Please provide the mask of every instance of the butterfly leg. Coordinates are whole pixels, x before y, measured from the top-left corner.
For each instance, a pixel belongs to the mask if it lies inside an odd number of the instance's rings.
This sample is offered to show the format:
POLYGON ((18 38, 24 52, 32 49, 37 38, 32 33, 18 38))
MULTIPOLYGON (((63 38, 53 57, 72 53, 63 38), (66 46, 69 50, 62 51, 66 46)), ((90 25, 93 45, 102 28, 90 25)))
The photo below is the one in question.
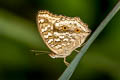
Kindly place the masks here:
POLYGON ((69 64, 66 60, 66 57, 64 57, 64 62, 66 66, 69 66, 69 64))
POLYGON ((82 47, 87 43, 85 42, 80 46, 82 47))
POLYGON ((75 49, 74 52, 75 50, 78 54, 80 51, 75 49))
MULTIPOLYGON (((73 51, 76 51, 78 54, 80 51, 76 49, 73 51)), ((80 47, 84 46, 86 43, 83 43, 80 47)))
MULTIPOLYGON (((55 58, 60 57, 58 58, 63 58, 63 56, 56 55, 55 53, 52 53, 48 54, 50 57, 55 58)), ((69 64, 66 60, 66 57, 64 57, 64 62, 66 66, 69 66, 69 64)))

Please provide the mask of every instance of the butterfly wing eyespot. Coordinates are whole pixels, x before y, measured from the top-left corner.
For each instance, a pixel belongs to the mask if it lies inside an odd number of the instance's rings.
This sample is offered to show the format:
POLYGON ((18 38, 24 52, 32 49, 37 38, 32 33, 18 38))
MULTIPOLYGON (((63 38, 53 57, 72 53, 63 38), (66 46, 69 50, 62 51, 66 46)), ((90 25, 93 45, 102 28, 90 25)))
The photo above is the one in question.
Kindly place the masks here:
POLYGON ((64 31, 68 30, 68 27, 66 26, 62 26, 62 30, 64 31))
POLYGON ((80 33, 81 31, 81 30, 77 28, 74 30, 76 33, 80 33))

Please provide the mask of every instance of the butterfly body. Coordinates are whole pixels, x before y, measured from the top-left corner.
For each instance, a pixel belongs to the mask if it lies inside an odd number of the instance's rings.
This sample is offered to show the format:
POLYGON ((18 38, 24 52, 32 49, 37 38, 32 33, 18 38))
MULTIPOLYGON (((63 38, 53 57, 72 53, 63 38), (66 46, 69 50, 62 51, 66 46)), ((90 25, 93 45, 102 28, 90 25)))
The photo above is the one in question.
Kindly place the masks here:
POLYGON ((52 58, 64 58, 68 56, 72 53, 72 51, 79 47, 81 47, 81 46, 84 42, 89 34, 90 34, 91 30, 87 28, 89 27, 79 19, 81 18, 75 17, 68 17, 60 15, 55 15, 47 11, 39 11, 38 13, 37 20, 38 28, 41 36, 45 43, 48 47, 53 53, 49 54, 52 58))

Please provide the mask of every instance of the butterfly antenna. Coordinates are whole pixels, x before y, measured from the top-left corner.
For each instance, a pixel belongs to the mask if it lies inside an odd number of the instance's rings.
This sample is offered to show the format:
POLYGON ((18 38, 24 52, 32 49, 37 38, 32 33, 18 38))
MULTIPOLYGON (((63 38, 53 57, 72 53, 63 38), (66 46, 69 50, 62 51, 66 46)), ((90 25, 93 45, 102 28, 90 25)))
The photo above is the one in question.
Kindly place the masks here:
POLYGON ((35 53, 35 55, 45 54, 49 54, 51 52, 47 51, 43 51, 35 50, 29 50, 34 53, 35 53))

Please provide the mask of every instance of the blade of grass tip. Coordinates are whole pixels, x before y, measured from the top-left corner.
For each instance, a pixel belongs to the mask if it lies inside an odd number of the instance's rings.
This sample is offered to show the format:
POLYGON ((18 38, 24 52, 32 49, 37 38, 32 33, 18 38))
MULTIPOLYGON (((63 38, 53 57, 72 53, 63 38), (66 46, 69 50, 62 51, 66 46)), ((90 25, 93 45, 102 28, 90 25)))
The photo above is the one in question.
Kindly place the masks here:
POLYGON ((108 23, 109 21, 110 23, 110 21, 119 10, 120 8, 120 1, 118 1, 118 2, 112 10, 107 16, 101 23, 94 32, 83 47, 80 51, 75 57, 71 63, 66 69, 63 73, 58 80, 69 80, 76 68, 78 64, 82 58, 83 55, 85 55, 85 53, 90 46, 96 38, 105 27, 108 23))

